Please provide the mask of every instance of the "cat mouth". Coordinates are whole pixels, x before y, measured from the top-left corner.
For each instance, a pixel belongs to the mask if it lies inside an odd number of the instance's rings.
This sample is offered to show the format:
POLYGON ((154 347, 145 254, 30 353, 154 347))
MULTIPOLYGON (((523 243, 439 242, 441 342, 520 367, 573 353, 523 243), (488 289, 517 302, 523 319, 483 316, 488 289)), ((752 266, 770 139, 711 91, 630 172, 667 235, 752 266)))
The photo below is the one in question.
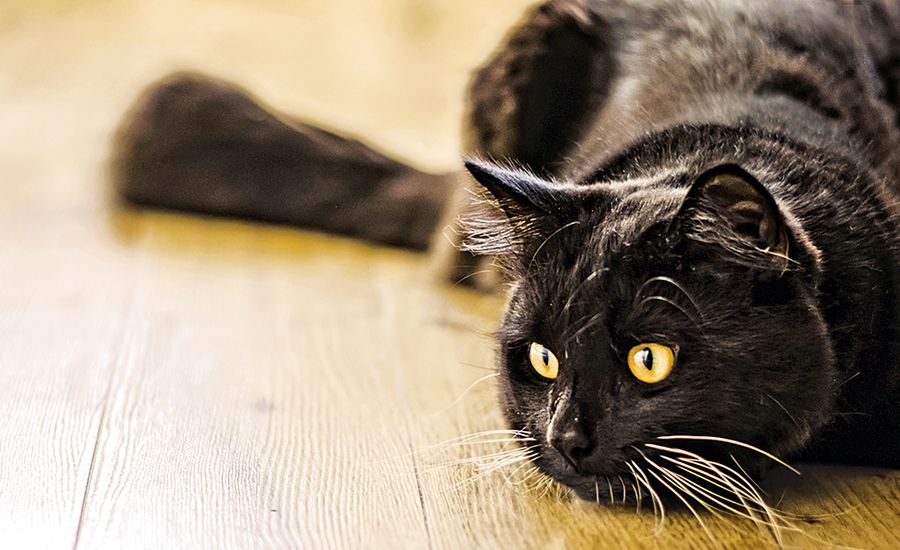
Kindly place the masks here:
POLYGON ((799 471, 774 455, 749 444, 721 437, 668 435, 656 438, 656 442, 632 447, 637 456, 623 459, 624 470, 608 474, 587 472, 577 469, 567 462, 564 467, 565 471, 556 479, 573 490, 580 499, 601 504, 627 504, 640 506, 642 501, 662 507, 664 502, 672 502, 674 498, 690 507, 689 500, 695 500, 700 506, 725 503, 726 507, 737 505, 744 507, 751 516, 755 513, 775 513, 765 502, 757 481, 760 472, 758 468, 765 460, 799 475, 799 471), (717 460, 719 456, 710 452, 700 454, 686 449, 684 443, 699 442, 725 444, 731 448, 725 455, 729 460, 717 460), (737 453, 737 450, 750 451, 750 455, 737 453))

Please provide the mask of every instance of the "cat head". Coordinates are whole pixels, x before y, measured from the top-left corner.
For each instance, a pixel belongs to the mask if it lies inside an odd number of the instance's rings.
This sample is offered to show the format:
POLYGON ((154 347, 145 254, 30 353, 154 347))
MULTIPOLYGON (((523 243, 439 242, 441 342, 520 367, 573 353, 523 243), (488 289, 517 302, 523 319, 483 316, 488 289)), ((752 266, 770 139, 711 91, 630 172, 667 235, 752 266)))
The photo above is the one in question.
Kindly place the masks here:
POLYGON ((833 353, 815 297, 819 265, 818 254, 799 223, 746 168, 725 162, 703 167, 660 171, 654 176, 576 185, 550 181, 523 170, 472 160, 466 168, 486 191, 497 215, 478 218, 468 226, 470 251, 496 255, 511 280, 511 291, 499 336, 502 407, 511 427, 533 438, 536 466, 588 499, 607 498, 620 475, 630 476, 634 464, 649 468, 648 461, 661 462, 665 456, 690 457, 687 453, 733 466, 732 455, 748 470, 759 468, 765 457, 739 444, 750 445, 768 453, 785 454, 798 449, 824 420, 833 400, 835 374, 833 353))

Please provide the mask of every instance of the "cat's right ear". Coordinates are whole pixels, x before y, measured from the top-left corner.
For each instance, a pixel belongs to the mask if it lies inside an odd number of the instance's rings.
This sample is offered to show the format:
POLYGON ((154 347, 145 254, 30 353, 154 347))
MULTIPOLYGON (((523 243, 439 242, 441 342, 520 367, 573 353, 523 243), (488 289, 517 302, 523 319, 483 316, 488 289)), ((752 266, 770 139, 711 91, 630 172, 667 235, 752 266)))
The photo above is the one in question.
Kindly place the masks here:
POLYGON ((817 272, 817 253, 800 225, 793 220, 788 213, 782 210, 764 185, 741 167, 731 164, 724 164, 710 169, 700 175, 689 189, 676 220, 680 221, 684 231, 695 241, 717 246, 727 257, 735 262, 780 276, 785 272, 803 266, 811 273, 817 272))
POLYGON ((574 209, 576 191, 572 186, 549 181, 539 177, 528 171, 499 165, 481 160, 467 159, 464 165, 475 180, 487 193, 482 195, 488 207, 463 220, 466 237, 465 249, 478 254, 507 255, 524 252, 530 242, 544 238, 571 220, 574 209))

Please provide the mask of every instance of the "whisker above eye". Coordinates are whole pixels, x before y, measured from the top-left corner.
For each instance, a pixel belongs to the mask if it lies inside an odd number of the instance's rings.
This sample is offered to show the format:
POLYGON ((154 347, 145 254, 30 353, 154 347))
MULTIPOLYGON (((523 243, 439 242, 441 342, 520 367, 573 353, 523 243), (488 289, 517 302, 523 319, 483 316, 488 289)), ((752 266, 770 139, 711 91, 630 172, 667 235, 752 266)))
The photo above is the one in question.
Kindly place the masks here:
POLYGON ((566 229, 582 224, 579 220, 575 220, 566 224, 552 232, 549 236, 546 237, 543 241, 537 248, 533 254, 531 259, 527 267, 527 271, 530 272, 533 265, 538 255, 545 245, 557 235, 566 229))
POLYGON ((655 276, 643 282, 635 293, 637 299, 649 285, 658 282, 664 282, 669 284, 681 292, 687 299, 701 318, 702 320, 703 316, 702 311, 693 297, 683 286, 672 278, 667 276, 655 276))
POLYGON ((570 342, 577 339, 583 332, 585 332, 594 326, 603 319, 603 313, 596 313, 586 317, 589 319, 580 327, 567 337, 564 337, 564 343, 563 348, 567 348, 570 342))
POLYGON ((577 295, 584 287, 586 285, 595 279, 601 274, 610 270, 607 266, 602 268, 595 270, 579 283, 574 288, 565 302, 563 307, 560 312, 560 318, 567 313, 577 295))
POLYGON ((689 320, 699 329, 703 329, 703 321, 691 314, 675 301, 658 295, 653 295, 644 298, 634 305, 632 311, 632 316, 637 315, 646 304, 655 301, 662 302, 674 308, 684 315, 689 320))

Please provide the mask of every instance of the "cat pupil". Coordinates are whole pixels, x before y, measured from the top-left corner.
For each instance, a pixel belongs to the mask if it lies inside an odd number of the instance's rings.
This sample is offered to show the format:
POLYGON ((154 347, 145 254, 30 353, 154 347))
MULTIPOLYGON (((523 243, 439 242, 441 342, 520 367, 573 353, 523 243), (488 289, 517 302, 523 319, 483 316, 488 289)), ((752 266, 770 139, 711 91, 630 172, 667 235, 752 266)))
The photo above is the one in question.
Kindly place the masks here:
POLYGON ((542 360, 544 364, 545 365, 549 365, 549 350, 545 348, 543 348, 541 354, 542 352, 542 360))
POLYGON ((653 356, 652 351, 648 348, 644 348, 641 353, 642 355, 641 361, 644 367, 648 370, 652 370, 653 366, 653 356))

